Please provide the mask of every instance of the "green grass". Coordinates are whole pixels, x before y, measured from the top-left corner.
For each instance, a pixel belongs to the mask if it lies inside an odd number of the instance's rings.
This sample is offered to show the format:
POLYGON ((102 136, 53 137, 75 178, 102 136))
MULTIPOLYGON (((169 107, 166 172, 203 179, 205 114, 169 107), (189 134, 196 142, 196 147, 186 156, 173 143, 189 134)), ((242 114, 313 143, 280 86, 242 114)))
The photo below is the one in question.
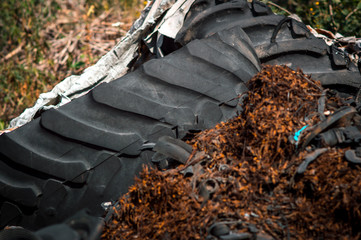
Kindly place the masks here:
MULTIPOLYGON (((93 20, 103 13, 111 8, 116 8, 119 13, 126 10, 135 16, 138 12, 130 9, 139 9, 140 0, 85 0, 81 6, 81 1, 69 7, 65 1, 55 0, 24 0, 20 1, 6 0, 0 2, 0 47, 0 130, 6 128, 10 120, 20 114, 25 108, 33 105, 40 93, 48 91, 57 83, 72 74, 80 74, 85 68, 94 64, 102 55, 93 53, 90 48, 83 45, 82 48, 74 52, 66 52, 64 57, 67 59, 65 63, 58 65, 54 62, 54 58, 50 44, 50 40, 57 40, 68 37, 66 34, 56 36, 58 30, 49 31, 52 22, 55 22, 60 17, 69 19, 71 23, 60 24, 65 33, 70 33, 74 29, 79 29, 88 28, 93 20), (76 22, 72 21, 75 14, 77 17, 76 22)), ((119 21, 120 15, 116 14, 114 21, 119 21)))
POLYGON ((1 58, 0 67, 0 111, 1 120, 0 129, 5 128, 8 124, 9 120, 15 117, 28 106, 31 106, 40 93, 49 89, 54 84, 55 76, 49 70, 40 70, 37 66, 43 59, 48 48, 46 40, 41 34, 44 25, 55 18, 58 7, 55 1, 37 0, 26 0, 20 1, 4 0, 0 2, 0 31, 0 60, 1 58), (22 50, 17 54, 12 57, 8 58, 19 46, 22 50))
POLYGON ((269 4, 274 11, 280 14, 288 14, 287 12, 283 11, 279 8, 273 6, 268 3, 273 2, 286 9, 290 12, 298 15, 303 20, 305 24, 311 25, 312 27, 325 29, 335 33, 338 32, 346 36, 356 36, 361 37, 361 1, 357 0, 322 0, 318 1, 314 0, 280 0, 276 1, 262 0, 263 3, 269 4))

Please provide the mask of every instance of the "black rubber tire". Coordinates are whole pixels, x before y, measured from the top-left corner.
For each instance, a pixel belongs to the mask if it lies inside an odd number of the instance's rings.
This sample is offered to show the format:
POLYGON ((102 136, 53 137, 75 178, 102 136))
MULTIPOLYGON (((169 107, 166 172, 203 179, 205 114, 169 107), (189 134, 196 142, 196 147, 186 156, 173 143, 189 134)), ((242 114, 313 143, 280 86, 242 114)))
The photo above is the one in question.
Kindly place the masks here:
POLYGON ((181 139, 185 136, 188 130, 202 130, 234 116, 240 108, 238 95, 247 90, 245 84, 250 78, 260 70, 259 61, 247 35, 241 29, 218 32, 208 39, 195 40, 178 50, 162 58, 149 61, 136 70, 108 84, 102 84, 87 94, 59 108, 46 111, 38 118, 14 131, 0 136, 0 221, 1 227, 8 225, 19 225, 34 230, 55 223, 61 222, 82 208, 88 208, 91 215, 100 216, 104 213, 101 202, 116 200, 120 194, 125 193, 133 182, 133 178, 141 169, 143 164, 151 164, 151 158, 154 153, 150 147, 160 136, 170 136, 181 139))
POLYGON ((8 229, 0 231, 0 240, 43 240, 30 231, 22 228, 15 228, 13 229, 8 229))
POLYGON ((361 76, 357 65, 349 60, 348 56, 334 45, 328 46, 323 39, 316 38, 308 29, 306 25, 300 22, 288 17, 273 14, 269 8, 264 4, 256 1, 249 3, 245 0, 241 0, 223 3, 216 0, 199 0, 193 5, 192 10, 187 16, 182 30, 178 34, 176 39, 179 43, 184 44, 195 39, 199 39, 207 37, 223 29, 235 29, 242 28, 250 38, 260 60, 264 64, 269 64, 286 65, 294 69, 300 68, 307 74, 311 74, 314 79, 321 81, 323 86, 334 89, 340 92, 352 95, 356 95, 361 85, 361 76))

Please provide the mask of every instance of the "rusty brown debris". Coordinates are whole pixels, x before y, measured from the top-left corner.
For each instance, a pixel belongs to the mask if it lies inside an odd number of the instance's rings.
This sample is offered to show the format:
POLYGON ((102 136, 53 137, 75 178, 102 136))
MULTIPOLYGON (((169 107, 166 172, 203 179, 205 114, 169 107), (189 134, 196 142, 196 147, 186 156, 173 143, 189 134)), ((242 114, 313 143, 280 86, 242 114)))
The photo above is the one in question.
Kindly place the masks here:
MULTIPOLYGON (((340 108, 347 105, 342 99, 328 91, 324 91, 320 84, 303 74, 301 70, 294 71, 285 66, 264 66, 261 72, 248 82, 249 91, 243 101, 244 111, 238 116, 200 133, 190 142, 193 146, 193 153, 185 165, 180 165, 175 169, 164 171, 145 168, 129 190, 112 208, 102 235, 102 239, 226 239, 227 234, 234 239, 359 239, 361 235, 359 224, 361 220, 361 168, 356 164, 351 164, 344 159, 344 152, 351 147, 329 147, 314 154, 315 147, 310 144, 304 149, 300 147, 302 143, 322 119, 330 115, 340 108), (297 173, 297 169, 306 159, 310 159, 303 172, 297 173), (319 104, 325 102, 321 114, 319 104), (298 139, 295 134, 299 132, 298 139)), ((358 115, 335 123, 333 127, 355 125, 358 115)))

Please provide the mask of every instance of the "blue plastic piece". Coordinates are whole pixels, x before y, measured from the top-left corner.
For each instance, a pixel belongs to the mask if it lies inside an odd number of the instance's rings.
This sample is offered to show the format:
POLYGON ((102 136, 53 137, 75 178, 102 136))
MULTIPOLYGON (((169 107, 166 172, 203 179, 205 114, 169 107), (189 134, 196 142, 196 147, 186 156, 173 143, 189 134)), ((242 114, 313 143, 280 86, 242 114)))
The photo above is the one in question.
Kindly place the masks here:
POLYGON ((303 127, 298 131, 296 132, 294 136, 294 139, 297 143, 299 141, 299 137, 304 130, 309 126, 307 125, 303 127))

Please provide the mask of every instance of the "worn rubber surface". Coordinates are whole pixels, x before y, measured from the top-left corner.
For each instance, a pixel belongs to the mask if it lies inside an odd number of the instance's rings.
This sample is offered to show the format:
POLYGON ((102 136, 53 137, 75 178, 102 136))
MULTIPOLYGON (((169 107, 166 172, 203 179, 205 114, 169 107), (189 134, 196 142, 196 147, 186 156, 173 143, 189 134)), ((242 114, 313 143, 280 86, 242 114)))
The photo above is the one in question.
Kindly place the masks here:
POLYGON ((283 16, 273 14, 269 8, 262 3, 255 1, 249 3, 245 0, 241 0, 229 2, 223 2, 212 0, 200 0, 195 2, 192 9, 188 15, 182 29, 177 36, 176 40, 183 45, 194 39, 200 39, 209 36, 223 29, 235 29, 242 28, 250 38, 253 45, 261 62, 265 64, 271 64, 286 65, 294 69, 300 68, 307 74, 311 74, 314 79, 320 80, 323 86, 335 89, 348 94, 356 95, 361 84, 361 76, 358 67, 340 50, 335 46, 328 46, 324 40, 316 38, 308 29, 306 25, 293 19, 283 16))
POLYGON ((249 39, 240 28, 220 32, 207 39, 193 41, 182 48, 162 58, 149 61, 136 70, 110 83, 100 85, 89 93, 59 108, 46 111, 38 118, 18 129, 0 136, 0 219, 1 227, 8 225, 20 225, 33 230, 55 223, 61 222, 82 208, 89 208, 91 215, 98 216, 103 215, 102 202, 116 200, 119 195, 126 192, 134 177, 141 169, 143 164, 151 164, 151 158, 154 153, 151 147, 161 136, 169 136, 180 139, 184 137, 188 130, 200 130, 211 127, 220 121, 228 119, 235 115, 239 109, 239 95, 246 90, 245 83, 260 70, 259 61, 249 39))

